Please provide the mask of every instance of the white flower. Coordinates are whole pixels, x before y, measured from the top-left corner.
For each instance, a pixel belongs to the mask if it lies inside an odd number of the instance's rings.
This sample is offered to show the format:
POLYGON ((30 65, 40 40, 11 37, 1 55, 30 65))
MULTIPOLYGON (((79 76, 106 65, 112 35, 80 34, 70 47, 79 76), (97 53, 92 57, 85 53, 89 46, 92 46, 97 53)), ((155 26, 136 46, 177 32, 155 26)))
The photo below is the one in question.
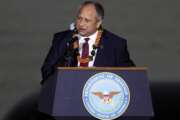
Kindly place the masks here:
POLYGON ((75 28, 75 23, 74 22, 70 24, 69 28, 72 32, 75 28))

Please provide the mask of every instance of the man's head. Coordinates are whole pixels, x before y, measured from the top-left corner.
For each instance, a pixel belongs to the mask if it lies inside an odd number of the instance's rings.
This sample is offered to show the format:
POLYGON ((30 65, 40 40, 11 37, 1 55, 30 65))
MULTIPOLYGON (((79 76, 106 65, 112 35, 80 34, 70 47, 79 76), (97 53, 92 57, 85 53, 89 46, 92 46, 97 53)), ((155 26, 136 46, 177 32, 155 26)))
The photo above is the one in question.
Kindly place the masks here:
POLYGON ((102 21, 104 17, 104 10, 102 6, 102 5, 97 2, 91 1, 87 1, 82 4, 81 5, 78 11, 77 17, 76 20, 76 27, 80 35, 88 37, 87 36, 94 34, 92 33, 95 33, 102 23, 102 21))

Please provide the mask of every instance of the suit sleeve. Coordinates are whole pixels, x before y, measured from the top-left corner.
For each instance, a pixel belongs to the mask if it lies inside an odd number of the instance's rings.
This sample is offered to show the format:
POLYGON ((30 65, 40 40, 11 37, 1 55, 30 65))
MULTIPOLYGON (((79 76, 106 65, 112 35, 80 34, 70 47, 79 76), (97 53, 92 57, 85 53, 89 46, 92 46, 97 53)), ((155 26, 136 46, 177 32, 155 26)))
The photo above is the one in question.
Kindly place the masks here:
POLYGON ((117 66, 126 67, 133 67, 136 65, 134 63, 130 58, 129 52, 127 46, 127 40, 123 39, 120 46, 118 46, 117 50, 118 48, 118 52, 117 59, 116 58, 117 62, 116 60, 117 66))
POLYGON ((60 52, 60 48, 62 45, 60 44, 62 40, 62 36, 61 38, 60 35, 55 34, 53 38, 53 41, 50 49, 41 68, 42 78, 41 84, 52 74, 54 73, 56 69, 56 65, 58 64, 59 59, 62 55, 60 52))

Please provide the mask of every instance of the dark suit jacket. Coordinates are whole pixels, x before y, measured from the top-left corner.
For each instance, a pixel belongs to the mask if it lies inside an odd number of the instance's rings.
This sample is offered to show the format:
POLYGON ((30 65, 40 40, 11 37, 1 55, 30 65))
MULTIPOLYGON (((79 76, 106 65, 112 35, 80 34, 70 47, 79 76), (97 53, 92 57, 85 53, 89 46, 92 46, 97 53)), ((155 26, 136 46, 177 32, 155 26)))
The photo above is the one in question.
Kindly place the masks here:
MULTIPOLYGON (((94 62, 94 66, 97 67, 124 67, 135 66, 135 65, 131 59, 130 60, 129 53, 127 47, 127 41, 124 39, 106 30, 104 30, 102 36, 102 38, 100 44, 100 48, 98 48, 96 57, 94 62)), ((41 69, 42 73, 42 76, 43 80, 47 79, 47 77, 51 75, 56 69, 57 66, 63 66, 64 59, 64 55, 67 49, 67 42, 71 40, 72 38, 72 31, 68 31, 65 31, 57 33, 54 36, 52 45, 48 54, 41 69)))

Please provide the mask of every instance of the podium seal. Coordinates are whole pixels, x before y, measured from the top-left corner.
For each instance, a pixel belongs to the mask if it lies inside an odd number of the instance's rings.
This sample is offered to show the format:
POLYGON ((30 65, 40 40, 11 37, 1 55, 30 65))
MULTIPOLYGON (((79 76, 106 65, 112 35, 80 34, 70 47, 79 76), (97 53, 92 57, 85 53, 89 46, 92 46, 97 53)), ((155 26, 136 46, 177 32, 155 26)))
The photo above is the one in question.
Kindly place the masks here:
POLYGON ((130 100, 130 92, 128 87, 126 83, 123 79, 123 78, 113 73, 107 72, 102 72, 94 75, 88 79, 83 89, 82 97, 84 105, 86 109, 93 117, 103 120, 110 120, 115 119, 123 115, 123 113, 127 110, 130 100))

